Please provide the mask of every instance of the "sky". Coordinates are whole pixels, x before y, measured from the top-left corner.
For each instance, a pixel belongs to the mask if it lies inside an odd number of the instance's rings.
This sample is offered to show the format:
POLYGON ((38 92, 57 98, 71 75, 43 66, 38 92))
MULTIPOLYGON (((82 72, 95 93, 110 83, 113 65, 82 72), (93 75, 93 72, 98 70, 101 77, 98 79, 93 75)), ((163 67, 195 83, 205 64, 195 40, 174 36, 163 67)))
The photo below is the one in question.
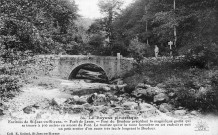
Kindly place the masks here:
MULTIPOLYGON (((102 16, 100 12, 97 3, 98 5, 98 0, 75 0, 75 1, 78 6, 79 10, 79 14, 86 18, 92 18, 90 19, 98 18, 102 16)), ((124 6, 126 6, 132 2, 134 0, 123 0, 124 2, 124 6)))

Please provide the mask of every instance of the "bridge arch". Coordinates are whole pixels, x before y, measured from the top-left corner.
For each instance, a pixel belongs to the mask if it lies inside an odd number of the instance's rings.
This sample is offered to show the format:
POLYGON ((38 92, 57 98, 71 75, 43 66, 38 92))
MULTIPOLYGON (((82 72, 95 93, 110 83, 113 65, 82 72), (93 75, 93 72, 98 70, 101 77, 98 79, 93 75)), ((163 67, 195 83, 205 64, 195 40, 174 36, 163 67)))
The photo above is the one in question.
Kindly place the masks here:
MULTIPOLYGON (((101 69, 100 70, 102 70, 105 74, 107 80, 108 82, 109 78, 108 74, 104 68, 102 66, 95 63, 81 63, 79 64, 78 64, 73 67, 71 72, 68 78, 69 80, 74 79, 75 79, 77 74, 78 74, 79 70, 84 68, 84 67, 89 65, 93 65, 101 69)), ((97 71, 99 72, 101 71, 97 71)))

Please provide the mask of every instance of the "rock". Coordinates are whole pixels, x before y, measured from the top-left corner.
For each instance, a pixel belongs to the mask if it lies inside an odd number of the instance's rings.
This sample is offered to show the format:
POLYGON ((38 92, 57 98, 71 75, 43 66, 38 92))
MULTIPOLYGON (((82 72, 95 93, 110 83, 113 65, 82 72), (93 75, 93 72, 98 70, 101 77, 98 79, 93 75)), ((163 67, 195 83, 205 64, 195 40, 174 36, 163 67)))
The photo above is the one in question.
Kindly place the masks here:
POLYGON ((93 117, 97 117, 102 116, 102 113, 100 112, 94 111, 96 112, 93 112, 91 116, 93 117))
POLYGON ((102 96, 96 96, 98 97, 94 100, 93 105, 98 106, 103 105, 107 105, 111 102, 109 101, 104 97, 102 96))
POLYGON ((154 103, 161 103, 166 102, 170 99, 169 98, 165 93, 161 93, 159 94, 154 96, 154 103))
POLYGON ((137 88, 137 89, 133 91, 133 95, 137 97, 152 97, 156 94, 154 93, 148 93, 146 89, 141 88, 137 88))
POLYGON ((150 87, 151 87, 151 86, 144 83, 140 83, 135 87, 138 88, 142 88, 146 89, 150 87))
POLYGON ((115 90, 124 92, 125 90, 125 86, 126 88, 127 84, 122 84, 124 85, 117 85, 115 86, 115 90))
POLYGON ((145 118, 153 116, 156 116, 157 114, 157 109, 153 106, 151 104, 145 103, 140 103, 139 106, 139 111, 142 117, 145 118))
POLYGON ((67 99, 63 98, 53 98, 51 102, 51 105, 56 105, 60 106, 64 104, 65 103, 67 99))
POLYGON ((66 109, 65 111, 66 111, 71 114, 77 114, 81 113, 85 110, 84 107, 85 106, 79 105, 75 105, 77 106, 73 106, 71 107, 66 109))
POLYGON ((127 93, 123 93, 125 94, 120 95, 120 97, 129 97, 129 94, 127 93))
POLYGON ((173 92, 171 92, 167 95, 171 98, 177 97, 175 96, 177 95, 173 92))
POLYGON ((76 101, 80 99, 79 96, 75 95, 77 96, 73 96, 73 99, 76 101))
POLYGON ((161 83, 160 83, 156 85, 158 88, 165 88, 167 86, 165 84, 161 83))
POLYGON ((96 106, 103 105, 105 105, 109 103, 108 98, 105 96, 107 95, 101 94, 98 95, 97 93, 92 94, 90 97, 87 98, 87 102, 96 106))
POLYGON ((147 98, 145 97, 152 98, 156 95, 164 92, 166 91, 157 87, 147 87, 146 90, 144 86, 144 88, 137 87, 136 90, 133 91, 133 95, 135 95, 137 97, 143 97, 147 98))
POLYGON ((97 93, 92 94, 89 98, 88 96, 87 101, 89 104, 92 104, 95 100, 97 96, 97 93))
POLYGON ((82 105, 87 103, 87 97, 85 96, 81 96, 76 102, 76 104, 82 105))
POLYGON ((117 78, 119 79, 116 79, 111 82, 112 84, 121 85, 123 84, 123 80, 121 78, 117 78))
POLYGON ((76 104, 74 98, 69 98, 64 102, 67 104, 76 104))
POLYGON ((82 97, 77 96, 73 96, 72 98, 67 99, 65 103, 69 104, 73 104, 82 105, 86 103, 87 103, 87 97, 85 96, 80 96, 82 97))
POLYGON ((111 90, 117 90, 117 86, 115 85, 109 85, 111 90))
POLYGON ((180 106, 179 105, 178 110, 182 110, 184 108, 180 106))
POLYGON ((86 103, 82 105, 84 106, 82 107, 87 108, 91 108, 92 106, 88 103, 86 103))
POLYGON ((124 107, 124 110, 130 110, 137 109, 138 105, 136 102, 126 102, 121 105, 124 107))
POLYGON ((104 91, 110 91, 112 89, 110 87, 106 86, 102 88, 104 91))
POLYGON ((195 116, 199 114, 199 112, 197 111, 191 111, 190 114, 195 115, 195 116))
POLYGON ((137 115, 137 111, 135 110, 124 110, 124 113, 127 114, 133 115, 137 115))
POLYGON ((152 108, 153 108, 155 107, 150 104, 146 103, 140 103, 139 105, 139 109, 142 111, 152 108))
POLYGON ((23 112, 27 114, 30 114, 35 113, 36 109, 35 108, 31 106, 26 106, 28 107, 23 108, 23 112))
POLYGON ((169 104, 165 103, 164 103, 160 105, 159 110, 164 113, 171 112, 173 108, 173 106, 169 104))
POLYGON ((118 106, 114 108, 114 111, 117 112, 121 112, 123 109, 123 107, 118 106))
POLYGON ((107 112, 108 115, 111 116, 116 112, 112 109, 108 109, 107 112))
POLYGON ((117 97, 118 101, 122 101, 123 99, 123 97, 118 97, 118 99, 117 97))
POLYGON ((174 111, 174 114, 177 115, 181 116, 185 115, 187 111, 185 110, 178 110, 174 111))

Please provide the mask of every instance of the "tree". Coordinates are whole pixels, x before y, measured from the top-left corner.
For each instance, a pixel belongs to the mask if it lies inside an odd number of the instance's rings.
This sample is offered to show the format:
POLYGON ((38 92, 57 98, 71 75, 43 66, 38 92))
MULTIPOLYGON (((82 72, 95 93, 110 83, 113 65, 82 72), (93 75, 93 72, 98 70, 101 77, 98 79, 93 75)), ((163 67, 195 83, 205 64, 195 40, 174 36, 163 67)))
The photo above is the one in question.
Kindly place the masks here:
POLYGON ((109 45, 111 48, 113 43, 114 37, 114 30, 112 24, 117 16, 118 16, 121 10, 121 5, 122 7, 123 2, 119 0, 100 0, 98 4, 99 7, 101 12, 104 14, 105 14, 105 16, 102 21, 103 23, 103 28, 106 32, 107 33, 106 36, 109 40, 109 45))
POLYGON ((218 44, 217 33, 217 6, 217 0, 194 0, 190 1, 186 0, 176 0, 176 9, 174 12, 173 4, 173 0, 136 0, 134 3, 121 12, 121 15, 116 18, 113 23, 113 27, 115 30, 115 36, 117 41, 122 41, 127 47, 130 45, 130 41, 137 35, 139 37, 139 41, 146 44, 146 39, 149 38, 149 43, 151 46, 157 44, 163 47, 163 50, 168 47, 167 42, 170 41, 174 41, 174 25, 177 29, 177 49, 180 53, 185 52, 189 49, 195 46, 206 46, 210 45, 214 43, 218 44), (146 33, 146 22, 148 22, 148 30, 146 33))
POLYGON ((0 7, 1 31, 0 35, 2 39, 7 39, 3 37, 15 37, 13 41, 8 42, 6 41, 2 42, 3 45, 10 46, 23 51, 27 50, 31 50, 37 53, 58 51, 63 45, 63 40, 65 40, 67 34, 75 32, 70 29, 73 25, 73 20, 75 20, 77 16, 77 8, 74 2, 71 2, 67 0, 43 0, 45 1, 37 0, 6 0, 4 1, 0 1, 1 9, 0 7), (62 39, 57 40, 59 35, 62 39))

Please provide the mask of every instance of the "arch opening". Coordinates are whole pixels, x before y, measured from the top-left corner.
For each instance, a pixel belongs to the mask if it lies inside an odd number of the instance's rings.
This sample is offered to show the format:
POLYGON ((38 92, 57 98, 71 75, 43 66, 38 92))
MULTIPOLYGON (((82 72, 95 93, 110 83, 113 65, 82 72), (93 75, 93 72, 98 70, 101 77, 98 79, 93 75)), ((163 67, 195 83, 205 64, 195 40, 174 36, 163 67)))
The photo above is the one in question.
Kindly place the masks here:
POLYGON ((84 79, 89 80, 93 82, 104 82, 104 83, 109 81, 108 77, 106 73, 103 68, 95 64, 89 63, 85 63, 87 64, 82 64, 73 69, 68 79, 70 80, 75 79, 84 79))

